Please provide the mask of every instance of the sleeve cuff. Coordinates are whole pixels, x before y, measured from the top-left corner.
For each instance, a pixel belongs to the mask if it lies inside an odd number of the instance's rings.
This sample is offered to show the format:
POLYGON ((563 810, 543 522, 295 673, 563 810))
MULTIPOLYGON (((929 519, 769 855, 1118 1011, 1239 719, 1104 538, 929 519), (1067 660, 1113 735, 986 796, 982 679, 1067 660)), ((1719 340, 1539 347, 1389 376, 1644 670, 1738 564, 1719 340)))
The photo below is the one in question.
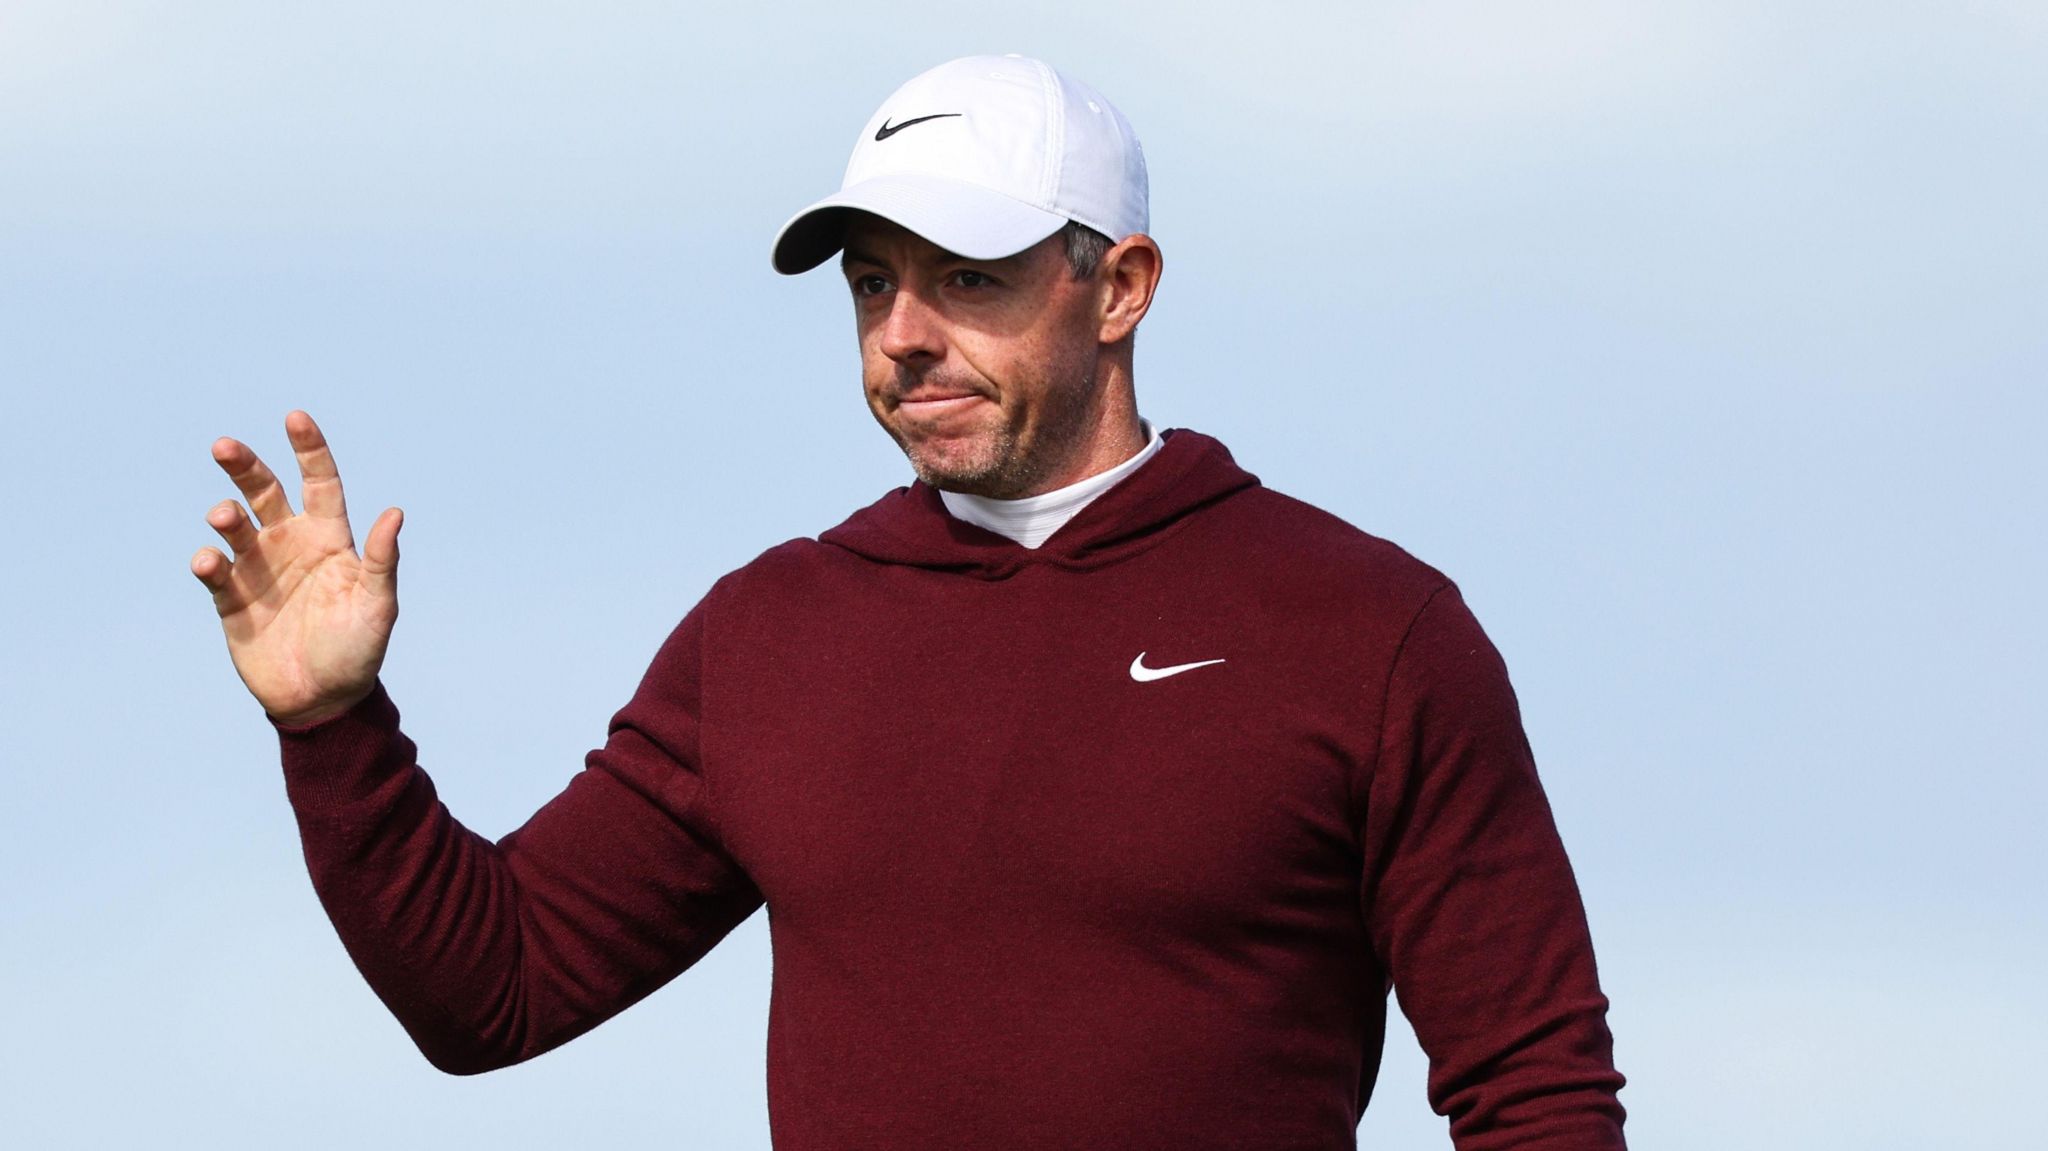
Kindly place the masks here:
POLYGON ((285 724, 269 717, 278 734, 287 791, 294 806, 304 812, 349 806, 373 790, 379 779, 394 771, 393 743, 399 736, 399 714, 379 679, 369 695, 341 714, 308 724, 285 724))

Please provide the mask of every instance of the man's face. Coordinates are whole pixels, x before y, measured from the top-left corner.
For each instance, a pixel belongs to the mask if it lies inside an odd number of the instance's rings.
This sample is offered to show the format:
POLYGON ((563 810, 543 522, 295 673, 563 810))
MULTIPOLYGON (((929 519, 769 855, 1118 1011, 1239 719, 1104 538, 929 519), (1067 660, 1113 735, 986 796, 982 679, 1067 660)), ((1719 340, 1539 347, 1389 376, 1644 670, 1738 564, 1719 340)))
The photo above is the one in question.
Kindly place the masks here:
POLYGON ((1059 233, 1023 252, 998 260, 968 260, 878 217, 857 213, 848 229, 842 266, 855 302, 867 401, 876 419, 904 451, 921 481, 939 488, 1006 499, 1038 494, 1081 479, 1104 417, 1096 374, 1104 296, 1096 280, 1073 280, 1059 233))

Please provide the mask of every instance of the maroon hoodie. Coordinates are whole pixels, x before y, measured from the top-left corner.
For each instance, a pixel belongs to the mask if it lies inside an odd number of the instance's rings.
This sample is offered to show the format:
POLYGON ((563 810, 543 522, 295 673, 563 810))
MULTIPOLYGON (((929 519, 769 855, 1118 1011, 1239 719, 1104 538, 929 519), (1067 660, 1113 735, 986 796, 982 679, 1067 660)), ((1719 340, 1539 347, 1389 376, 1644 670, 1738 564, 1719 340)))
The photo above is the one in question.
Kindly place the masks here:
POLYGON ((1257 484, 1214 439, 1179 430, 1152 460, 1032 551, 951 517, 927 486, 896 490, 817 540, 790 541, 721 580, 676 628, 583 772, 523 827, 495 845, 462 829, 439 804, 382 688, 348 714, 304 730, 281 729, 285 773, 315 887, 360 970, 436 1067, 467 1074, 525 1060, 573 1038, 675 977, 766 902, 774 959, 767 1067, 772 1136, 780 1151, 856 1148, 1350 1148, 1378 1069, 1390 983, 1431 1058, 1430 1096, 1462 1150, 1622 1147, 1610 1038, 1579 897, 1536 775, 1503 664, 1447 579, 1394 546, 1257 484))

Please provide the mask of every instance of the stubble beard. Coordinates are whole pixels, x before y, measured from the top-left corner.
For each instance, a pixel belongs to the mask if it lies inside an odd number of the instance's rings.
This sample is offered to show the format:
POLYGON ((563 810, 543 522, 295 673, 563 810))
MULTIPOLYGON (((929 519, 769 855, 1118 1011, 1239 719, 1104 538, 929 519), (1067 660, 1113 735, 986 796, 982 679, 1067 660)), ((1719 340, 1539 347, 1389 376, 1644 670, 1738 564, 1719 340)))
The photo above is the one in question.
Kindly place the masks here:
POLYGON ((1075 386, 1043 389, 1042 412, 1031 443, 1026 444, 1017 427, 1007 420, 975 438, 973 452, 934 452, 924 440, 893 433, 918 479, 933 488, 996 499, 1016 499, 1034 489, 1061 466, 1080 448, 1095 387, 1091 372, 1075 386))
POLYGON ((1029 470, 1025 459, 1018 451, 1019 438, 1013 429, 1003 426, 978 439, 975 452, 963 458, 962 453, 938 453, 921 440, 904 439, 900 445, 919 480, 929 486, 945 490, 1007 499, 1004 493, 1023 489, 1030 477, 1017 474, 1029 470))

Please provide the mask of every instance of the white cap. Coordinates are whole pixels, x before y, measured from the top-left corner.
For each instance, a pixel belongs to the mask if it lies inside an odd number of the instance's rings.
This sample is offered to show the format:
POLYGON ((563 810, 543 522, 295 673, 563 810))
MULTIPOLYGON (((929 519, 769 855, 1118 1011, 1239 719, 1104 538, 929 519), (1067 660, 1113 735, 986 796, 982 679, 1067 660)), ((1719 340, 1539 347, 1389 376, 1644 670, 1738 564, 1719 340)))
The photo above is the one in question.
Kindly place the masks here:
POLYGON ((966 57, 940 65, 903 84, 873 115, 856 143, 839 192, 804 209, 784 225, 776 239, 771 260, 777 271, 790 275, 812 269, 840 250, 847 209, 863 210, 895 222, 946 250, 978 260, 1009 256, 1045 239, 1073 219, 1117 241, 1148 229, 1148 182, 1142 149, 1128 122, 1100 93, 1035 59, 1010 55, 966 57))

